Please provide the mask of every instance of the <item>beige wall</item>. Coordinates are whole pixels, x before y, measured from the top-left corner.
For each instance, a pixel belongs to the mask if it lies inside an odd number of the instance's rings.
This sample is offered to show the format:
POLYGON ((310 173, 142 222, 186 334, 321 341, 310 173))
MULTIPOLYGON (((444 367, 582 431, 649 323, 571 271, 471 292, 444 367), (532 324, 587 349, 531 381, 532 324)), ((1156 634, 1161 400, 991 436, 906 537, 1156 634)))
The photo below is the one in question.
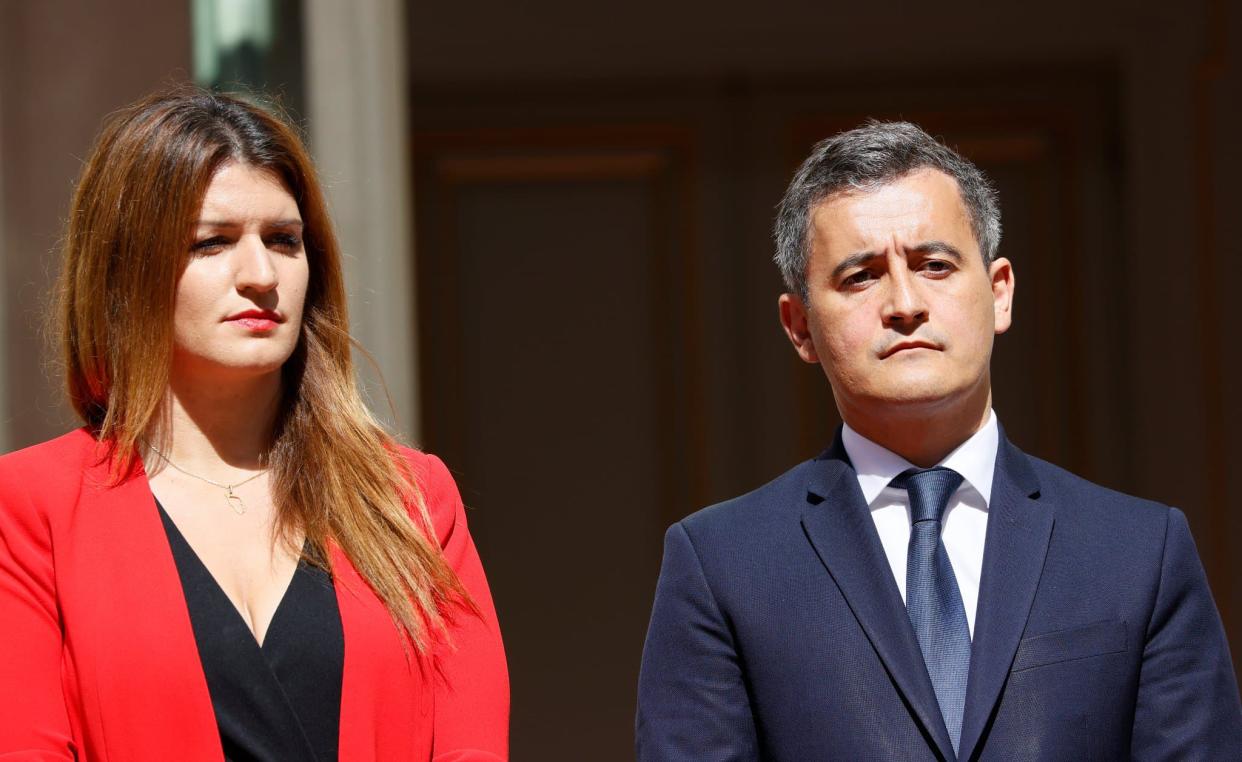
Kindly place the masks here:
POLYGON ((8 387, 0 401, 0 441, 14 447, 31 444, 74 425, 66 411, 58 377, 47 371, 41 336, 48 287, 56 267, 55 250, 75 177, 104 115, 173 78, 186 78, 190 64, 189 2, 145 2, 141 0, 44 0, 40 2, 0 0, 0 171, 0 220, 3 248, 0 256, 4 337, 0 367, 8 387))

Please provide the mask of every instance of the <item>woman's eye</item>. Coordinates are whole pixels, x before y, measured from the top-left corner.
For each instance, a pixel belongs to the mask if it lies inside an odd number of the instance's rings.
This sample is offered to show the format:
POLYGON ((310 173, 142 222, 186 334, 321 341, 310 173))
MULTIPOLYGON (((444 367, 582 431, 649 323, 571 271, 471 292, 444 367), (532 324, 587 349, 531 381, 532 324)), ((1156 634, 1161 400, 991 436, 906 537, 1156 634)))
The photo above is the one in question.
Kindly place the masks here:
POLYGON ((269 246, 276 249, 291 252, 296 252, 301 248, 302 242, 301 238, 295 235, 289 234, 276 234, 269 238, 269 246))
POLYGON ((224 237, 216 236, 195 242, 191 247, 192 252, 208 254, 218 250, 224 247, 228 242, 224 237))

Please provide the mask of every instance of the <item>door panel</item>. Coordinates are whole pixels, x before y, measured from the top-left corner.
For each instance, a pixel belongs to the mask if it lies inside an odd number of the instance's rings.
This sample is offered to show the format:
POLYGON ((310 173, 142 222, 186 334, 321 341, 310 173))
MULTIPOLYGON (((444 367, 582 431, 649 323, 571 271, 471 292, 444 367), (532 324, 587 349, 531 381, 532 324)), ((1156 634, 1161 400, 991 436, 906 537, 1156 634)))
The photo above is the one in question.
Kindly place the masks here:
POLYGON ((672 216, 685 157, 669 146, 619 147, 608 142, 550 153, 526 136, 511 135, 499 152, 484 138, 457 135, 451 147, 428 136, 420 153, 421 318, 427 397, 427 445, 444 456, 461 484, 477 543, 484 557, 508 648, 513 694, 513 744, 516 758, 533 758, 554 747, 575 758, 608 758, 631 745, 634 682, 661 550, 658 538, 683 501, 687 425, 669 426, 686 404, 680 400, 685 293, 675 253, 681 250, 672 216))

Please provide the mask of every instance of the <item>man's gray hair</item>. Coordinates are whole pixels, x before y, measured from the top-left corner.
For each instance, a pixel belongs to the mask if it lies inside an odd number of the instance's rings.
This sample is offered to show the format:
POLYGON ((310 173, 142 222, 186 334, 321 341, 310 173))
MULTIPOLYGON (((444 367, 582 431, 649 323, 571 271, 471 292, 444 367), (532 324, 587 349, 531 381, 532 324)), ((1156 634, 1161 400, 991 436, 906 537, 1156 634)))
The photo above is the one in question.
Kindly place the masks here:
POLYGON ((810 246, 810 218, 813 208, 832 195, 841 191, 871 190, 925 167, 938 170, 955 179, 970 219, 972 230, 986 267, 995 259, 1001 236, 1000 210, 996 191, 980 169, 912 123, 870 120, 863 126, 818 142, 796 173, 780 203, 775 228, 776 253, 774 257, 789 291, 807 299, 806 271, 810 246))

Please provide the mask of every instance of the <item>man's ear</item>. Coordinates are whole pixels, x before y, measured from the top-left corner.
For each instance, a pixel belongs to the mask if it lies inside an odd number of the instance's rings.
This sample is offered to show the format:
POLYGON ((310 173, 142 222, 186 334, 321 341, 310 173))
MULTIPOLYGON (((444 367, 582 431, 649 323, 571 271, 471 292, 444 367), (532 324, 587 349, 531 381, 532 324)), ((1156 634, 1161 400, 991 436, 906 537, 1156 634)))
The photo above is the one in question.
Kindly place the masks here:
POLYGON ((989 274, 994 301, 995 321, 995 334, 1001 334, 1007 331, 1012 323, 1015 276, 1011 263, 1005 258, 998 258, 992 262, 989 268, 989 274))
POLYGON ((801 298, 797 295, 792 293, 783 293, 778 300, 781 324, 799 356, 807 363, 818 364, 819 358, 809 328, 806 309, 801 298))

